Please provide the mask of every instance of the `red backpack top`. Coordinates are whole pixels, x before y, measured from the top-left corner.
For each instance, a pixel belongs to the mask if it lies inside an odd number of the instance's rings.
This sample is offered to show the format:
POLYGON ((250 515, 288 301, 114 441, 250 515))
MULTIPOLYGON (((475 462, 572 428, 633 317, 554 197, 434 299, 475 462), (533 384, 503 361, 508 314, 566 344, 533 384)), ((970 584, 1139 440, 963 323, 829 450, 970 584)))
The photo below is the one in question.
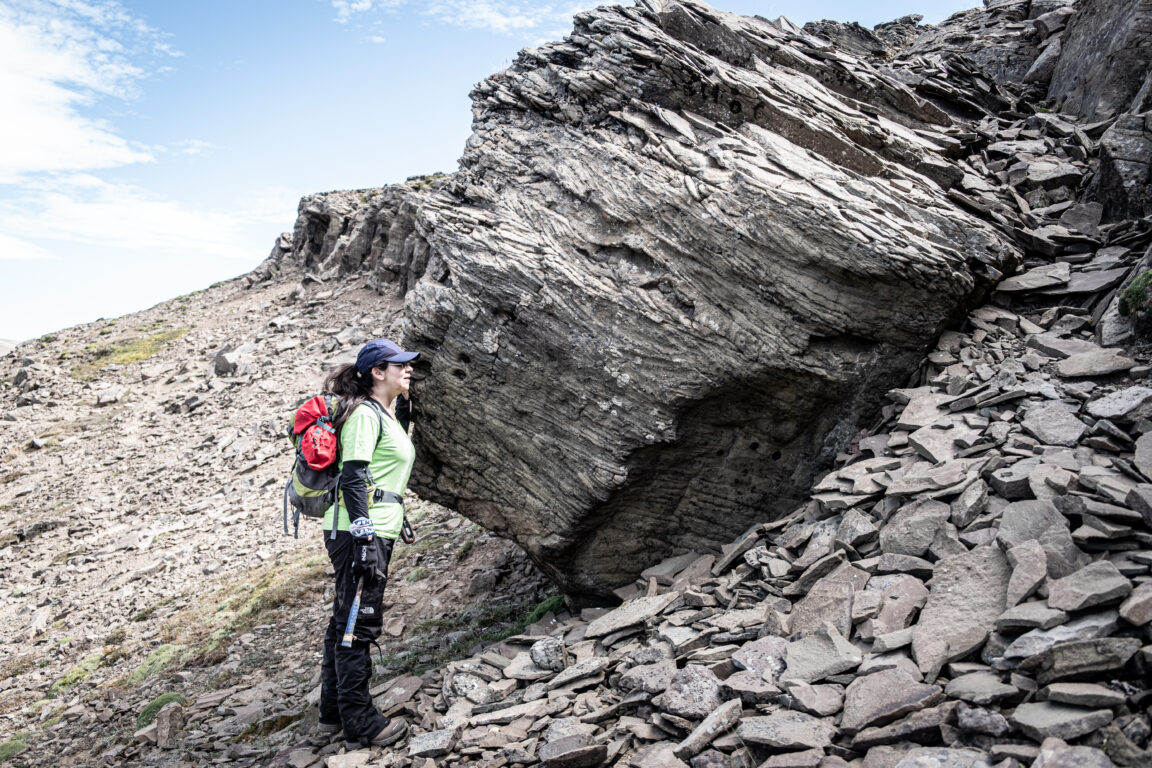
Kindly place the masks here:
POLYGON ((323 470, 332 466, 338 458, 339 442, 333 423, 339 412, 339 400, 333 396, 318 395, 311 398, 298 408, 295 414, 291 431, 291 435, 300 455, 309 467, 316 470, 323 470))

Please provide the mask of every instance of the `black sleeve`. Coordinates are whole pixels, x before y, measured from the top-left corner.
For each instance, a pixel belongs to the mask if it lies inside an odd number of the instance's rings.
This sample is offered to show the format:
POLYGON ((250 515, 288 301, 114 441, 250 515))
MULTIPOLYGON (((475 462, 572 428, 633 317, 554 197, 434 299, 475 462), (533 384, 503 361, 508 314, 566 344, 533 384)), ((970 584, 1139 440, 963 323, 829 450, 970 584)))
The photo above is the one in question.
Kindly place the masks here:
POLYGON ((399 395, 396 400, 395 411, 397 421, 407 434, 411 421, 411 403, 409 398, 403 395, 399 395))
POLYGON ((345 461, 342 469, 340 481, 341 491, 350 521, 369 516, 369 504, 367 494, 367 483, 368 461, 345 461))

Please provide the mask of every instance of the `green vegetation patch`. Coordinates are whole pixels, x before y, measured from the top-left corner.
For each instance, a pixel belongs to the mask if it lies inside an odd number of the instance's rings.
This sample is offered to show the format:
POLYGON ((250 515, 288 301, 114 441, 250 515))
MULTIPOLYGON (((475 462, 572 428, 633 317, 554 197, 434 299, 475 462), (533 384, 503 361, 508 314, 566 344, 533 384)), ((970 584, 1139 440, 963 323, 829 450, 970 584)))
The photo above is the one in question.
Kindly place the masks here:
POLYGON ((414 626, 409 639, 405 641, 406 650, 385 658, 385 672, 390 675, 405 673, 418 675, 429 669, 471 656, 476 645, 487 645, 524 632, 527 627, 541 619, 550 612, 556 612, 566 608, 562 595, 554 594, 534 606, 530 600, 509 604, 488 605, 481 607, 473 605, 458 614, 426 620, 414 626), (441 644, 440 639, 452 634, 454 641, 445 646, 441 644))
POLYGON ((1147 311, 1152 300, 1152 295, 1149 290, 1152 286, 1152 270, 1146 270, 1135 277, 1121 293, 1118 309, 1121 315, 1127 316, 1138 312, 1147 311))
POLYGON ((158 353, 170 342, 181 337, 188 332, 187 328, 160 331, 141 337, 105 345, 90 345, 88 349, 92 356, 91 362, 73 368, 73 374, 79 378, 87 378, 100 369, 110 365, 125 365, 139 362, 147 359, 158 353))
POLYGON ((54 698, 67 689, 84 679, 99 667, 104 656, 103 652, 95 652, 83 658, 79 664, 71 669, 62 677, 53 683, 49 689, 48 696, 54 698))
POLYGON ((138 716, 136 726, 137 730, 141 729, 149 725, 155 720, 158 713, 164 706, 174 701, 182 705, 187 705, 187 700, 181 694, 174 692, 167 692, 155 698, 142 708, 138 716))
POLYGON ((0 763, 6 762, 11 758, 27 749, 27 741, 30 735, 28 732, 21 732, 15 734, 7 740, 0 744, 0 763))
POLYGON ((156 603, 141 610, 131 617, 130 622, 140 622, 145 620, 151 616, 155 611, 174 602, 176 598, 172 595, 161 600, 156 603))
POLYGON ((405 582, 413 583, 428 577, 430 573, 429 569, 423 566, 419 566, 411 570, 405 577, 405 582))
POLYGON ((172 644, 164 644, 153 651, 141 665, 129 675, 126 684, 128 688, 135 688, 149 678, 161 672, 177 660, 184 649, 184 645, 172 644))
POLYGON ((265 738, 290 726, 304 717, 303 710, 295 712, 291 712, 266 718, 250 725, 243 731, 233 738, 233 742, 250 742, 265 738))
POLYGON ((283 607, 298 605, 305 601, 316 600, 323 591, 326 581, 326 562, 320 562, 310 556, 302 556, 298 560, 270 568, 263 567, 249 571, 231 580, 225 589, 214 594, 210 599, 197 601, 195 597, 181 598, 182 608, 161 622, 160 638, 167 643, 179 644, 186 649, 180 657, 181 664, 206 665, 220 662, 227 656, 223 651, 235 637, 270 619, 269 615, 283 607))

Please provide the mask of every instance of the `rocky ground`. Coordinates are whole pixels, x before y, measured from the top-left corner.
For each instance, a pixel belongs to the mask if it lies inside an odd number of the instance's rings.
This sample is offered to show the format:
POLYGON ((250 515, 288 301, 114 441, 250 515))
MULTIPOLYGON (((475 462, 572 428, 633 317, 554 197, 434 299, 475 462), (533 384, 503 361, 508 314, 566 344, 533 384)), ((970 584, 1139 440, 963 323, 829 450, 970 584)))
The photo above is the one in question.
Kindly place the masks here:
MULTIPOLYGON (((336 290, 296 277, 251 288, 243 278, 122 318, 75 327, 20 346, 0 363, 8 440, 0 464, 0 548, 4 548, 0 613, 7 631, 0 652, 0 756, 25 746, 16 763, 66 765, 124 761, 141 751, 132 738, 141 712, 160 695, 179 695, 186 701, 225 690, 246 701, 243 714, 211 717, 181 739, 188 746, 243 756, 264 752, 249 745, 266 723, 295 723, 308 714, 307 699, 318 679, 318 642, 330 604, 326 559, 316 521, 303 521, 299 540, 282 532, 281 493, 292 460, 284 430, 296 404, 319 387, 323 366, 355 352, 362 340, 386 333, 397 303, 349 281, 336 290)), ((380 671, 421 669, 466 651, 483 635, 512 632, 552 590, 515 547, 442 507, 411 497, 408 505, 419 541, 396 549, 388 595, 389 620, 380 671)))

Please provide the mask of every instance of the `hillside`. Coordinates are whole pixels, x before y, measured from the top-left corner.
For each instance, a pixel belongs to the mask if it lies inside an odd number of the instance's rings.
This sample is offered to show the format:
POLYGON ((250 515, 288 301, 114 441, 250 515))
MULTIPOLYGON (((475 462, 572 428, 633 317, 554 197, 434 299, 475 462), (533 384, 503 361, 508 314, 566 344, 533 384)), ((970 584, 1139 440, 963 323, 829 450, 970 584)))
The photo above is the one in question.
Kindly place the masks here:
MULTIPOLYGON (((0 526, 5 590, 0 615, 11 631, 3 642, 0 698, 4 734, 34 733, 24 759, 37 755, 83 764, 116 746, 143 706, 160 694, 222 689, 259 683, 305 694, 312 687, 315 631, 325 623, 326 562, 317 523, 303 520, 300 540, 282 533, 281 495, 292 452, 284 431, 296 404, 319 387, 324 363, 354 353, 363 339, 385 334, 396 313, 396 302, 347 281, 334 289, 292 276, 249 289, 245 277, 158 305, 142 313, 68 329, 25 344, 0 362, 10 435, 0 466, 0 526), (239 348, 239 368, 217 374, 218 352, 239 348), (82 727, 84 739, 68 734, 82 727)), ((519 622, 549 593, 544 581, 518 550, 442 507, 411 499, 409 506, 420 540, 396 553, 388 595, 390 639, 404 638, 389 649, 397 669, 424 668, 455 644, 466 644, 480 633, 519 622), (441 649, 444 633, 456 631, 459 635, 441 649)))

